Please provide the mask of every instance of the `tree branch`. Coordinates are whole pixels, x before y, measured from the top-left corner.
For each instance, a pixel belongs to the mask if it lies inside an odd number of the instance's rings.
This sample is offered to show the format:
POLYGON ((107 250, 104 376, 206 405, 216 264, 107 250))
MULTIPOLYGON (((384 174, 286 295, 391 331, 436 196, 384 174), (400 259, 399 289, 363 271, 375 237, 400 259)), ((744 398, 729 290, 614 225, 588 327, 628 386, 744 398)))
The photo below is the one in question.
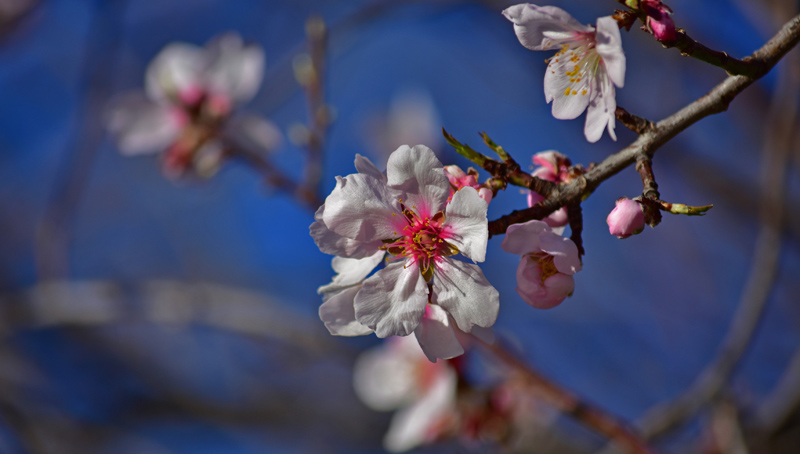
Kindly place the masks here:
POLYGON ((725 111, 734 98, 767 72, 791 49, 800 41, 800 15, 791 20, 768 42, 748 58, 759 62, 759 70, 754 76, 730 76, 705 95, 672 115, 655 124, 653 130, 644 132, 629 146, 609 157, 570 183, 558 186, 542 204, 526 209, 515 211, 490 222, 489 227, 490 236, 504 233, 511 224, 526 222, 530 220, 543 218, 562 206, 581 202, 603 182, 635 162, 637 156, 643 153, 652 156, 658 148, 687 128, 701 119, 713 114, 725 111))

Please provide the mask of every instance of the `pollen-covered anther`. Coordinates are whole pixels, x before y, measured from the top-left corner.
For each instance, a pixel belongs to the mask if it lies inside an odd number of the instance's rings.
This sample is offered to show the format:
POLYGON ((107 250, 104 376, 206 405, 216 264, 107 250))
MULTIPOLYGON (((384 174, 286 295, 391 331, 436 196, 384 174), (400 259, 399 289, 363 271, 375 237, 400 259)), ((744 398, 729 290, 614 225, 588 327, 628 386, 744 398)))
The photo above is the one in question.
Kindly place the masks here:
POLYGON ((432 278, 437 259, 458 253, 458 249, 447 242, 447 234, 443 226, 445 216, 443 212, 438 212, 431 217, 421 217, 413 210, 401 205, 407 224, 403 229, 401 236, 393 241, 393 246, 385 249, 391 254, 399 258, 404 257, 417 262, 423 276, 429 283, 432 278))

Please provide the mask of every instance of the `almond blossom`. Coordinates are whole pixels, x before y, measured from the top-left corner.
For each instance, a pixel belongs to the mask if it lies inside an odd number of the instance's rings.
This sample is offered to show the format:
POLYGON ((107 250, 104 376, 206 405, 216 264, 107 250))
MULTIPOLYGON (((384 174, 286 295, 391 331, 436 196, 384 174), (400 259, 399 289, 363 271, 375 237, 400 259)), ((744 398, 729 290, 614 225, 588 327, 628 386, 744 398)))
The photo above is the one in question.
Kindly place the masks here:
POLYGON ((237 34, 226 34, 211 41, 203 48, 185 43, 172 43, 165 47, 148 66, 145 79, 145 93, 140 92, 123 95, 112 104, 107 126, 115 134, 120 152, 128 156, 163 151, 164 170, 170 175, 179 175, 192 166, 199 174, 210 175, 216 170, 226 150, 220 138, 224 136, 232 137, 246 145, 268 150, 274 148, 280 140, 280 132, 271 122, 254 115, 233 115, 234 107, 251 99, 259 89, 262 79, 264 60, 263 50, 255 45, 245 46, 237 34))
POLYGON ((582 269, 577 247, 570 239, 556 234, 544 221, 533 220, 520 224, 514 224, 509 227, 501 246, 505 251, 522 256, 517 271, 517 291, 524 301, 535 308, 546 309, 554 307, 561 303, 566 297, 571 295, 574 289, 574 274, 582 269))
POLYGON ((602 136, 603 130, 607 129, 610 137, 615 140, 615 86, 622 88, 624 84, 626 61, 621 45, 621 39, 617 23, 611 16, 599 18, 595 27, 581 24, 562 9, 551 6, 540 6, 529 4, 518 4, 502 12, 514 25, 515 32, 521 44, 531 50, 558 50, 555 56, 550 58, 544 80, 544 89, 547 103, 552 102, 552 115, 558 119, 574 119, 587 110, 584 132, 588 142, 596 142, 602 136))
POLYGON ((354 320, 375 332, 378 337, 415 334, 421 346, 431 360, 454 357, 463 353, 459 332, 471 333, 474 327, 490 327, 495 321, 499 307, 499 294, 488 282, 478 266, 451 258, 459 253, 476 262, 484 261, 488 238, 487 205, 474 188, 466 187, 456 192, 448 203, 450 186, 441 164, 429 148, 419 145, 414 147, 402 146, 389 157, 386 174, 380 172, 363 157, 356 158, 358 173, 338 178, 336 186, 316 215, 310 231, 321 251, 348 259, 365 259, 385 251, 392 256, 384 267, 351 288, 338 290, 327 299, 320 313, 330 330, 333 308, 337 307, 338 325, 349 324, 351 317, 345 302, 352 298, 354 320))
POLYGON ((370 408, 381 411, 396 410, 383 441, 384 448, 391 452, 402 452, 440 439, 455 431, 458 415, 456 403, 458 378, 457 372, 446 362, 430 363, 425 357, 412 339, 408 337, 394 337, 383 344, 361 354, 355 363, 354 372, 354 387, 357 395, 370 408))

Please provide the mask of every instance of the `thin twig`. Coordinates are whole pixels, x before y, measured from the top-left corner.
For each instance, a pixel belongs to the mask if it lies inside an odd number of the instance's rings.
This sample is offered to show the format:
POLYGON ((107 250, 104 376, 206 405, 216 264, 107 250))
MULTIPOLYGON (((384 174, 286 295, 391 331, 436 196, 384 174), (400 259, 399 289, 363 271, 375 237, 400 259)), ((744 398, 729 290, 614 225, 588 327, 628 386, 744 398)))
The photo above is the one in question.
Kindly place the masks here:
POLYGON ((660 41, 666 47, 673 47, 679 50, 681 55, 691 57, 721 68, 731 75, 741 75, 751 77, 755 77, 763 71, 764 67, 764 62, 760 60, 747 58, 740 60, 730 56, 726 52, 716 51, 711 49, 688 36, 683 30, 676 30, 677 39, 673 42, 660 41))
POLYGON ((39 280, 67 277, 68 273, 69 247, 74 216, 88 182, 104 133, 101 117, 109 96, 109 59, 114 56, 121 29, 118 25, 125 2, 119 1, 99 2, 92 19, 83 68, 82 90, 86 92, 85 108, 77 115, 82 127, 63 154, 56 178, 50 191, 50 199, 36 233, 35 256, 39 280))
POLYGON ((754 76, 730 76, 704 96, 656 124, 654 130, 644 132, 631 145, 609 157, 591 169, 584 175, 574 179, 571 183, 559 186, 543 203, 527 209, 516 211, 489 222, 489 235, 503 234, 511 224, 526 222, 533 219, 541 219, 562 206, 580 202, 606 180, 632 164, 640 153, 646 153, 652 156, 658 148, 687 128, 701 119, 713 114, 725 111, 734 98, 767 72, 791 49, 800 41, 800 15, 788 22, 768 43, 751 55, 750 59, 760 61, 762 70, 754 76))
POLYGON ((639 173, 641 177, 643 185, 643 190, 642 195, 647 198, 654 200, 660 200, 660 195, 658 191, 658 186, 656 182, 652 168, 652 161, 651 157, 644 153, 641 153, 636 160, 636 169, 639 173))
MULTIPOLYGON (((693 39, 682 29, 677 29, 675 39, 670 41, 656 39, 666 48, 677 48, 682 55, 694 58, 726 70, 729 75, 741 75, 751 77, 757 77, 765 71, 765 62, 747 57, 740 60, 730 56, 725 52, 714 50, 693 39)), ((647 14, 641 8, 620 16, 620 26, 629 30, 631 25, 630 20, 630 14, 635 14, 645 27, 642 28, 647 30, 647 14)), ((621 4, 631 7, 626 0, 616 0, 621 4)))
MULTIPOLYGON (((545 196, 552 195, 559 185, 552 182, 531 175, 521 170, 519 165, 504 149, 493 142, 485 133, 480 133, 485 143, 497 153, 504 161, 498 161, 481 154, 465 143, 460 142, 442 128, 443 135, 449 144, 454 147, 457 152, 490 173, 494 177, 511 184, 531 190, 545 196)), ((554 207, 553 211, 559 207, 554 207)))
POLYGON ((300 196, 310 202, 319 205, 318 201, 322 176, 323 150, 328 128, 330 124, 330 110, 325 101, 324 80, 327 35, 326 24, 320 16, 313 16, 306 21, 306 29, 310 65, 304 76, 303 84, 306 92, 309 121, 309 132, 307 148, 308 154, 304 175, 303 182, 300 186, 300 196))
POLYGON ((314 211, 324 202, 317 195, 307 193, 301 190, 300 185, 271 162, 268 157, 257 151, 249 148, 245 144, 233 137, 223 136, 222 139, 225 144, 226 151, 230 157, 240 159, 263 177, 265 183, 272 188, 296 198, 300 203, 313 211, 314 211))
POLYGON ((473 339, 488 351, 508 365, 520 372, 534 390, 545 400, 562 412, 574 418, 590 428, 633 453, 642 454, 652 453, 651 449, 620 419, 581 399, 575 395, 557 385, 497 345, 489 344, 474 336, 473 339))
POLYGON ((582 213, 582 209, 580 204, 572 204, 567 206, 567 212, 571 234, 570 238, 577 247, 579 256, 582 257, 585 253, 582 241, 583 220, 582 213))

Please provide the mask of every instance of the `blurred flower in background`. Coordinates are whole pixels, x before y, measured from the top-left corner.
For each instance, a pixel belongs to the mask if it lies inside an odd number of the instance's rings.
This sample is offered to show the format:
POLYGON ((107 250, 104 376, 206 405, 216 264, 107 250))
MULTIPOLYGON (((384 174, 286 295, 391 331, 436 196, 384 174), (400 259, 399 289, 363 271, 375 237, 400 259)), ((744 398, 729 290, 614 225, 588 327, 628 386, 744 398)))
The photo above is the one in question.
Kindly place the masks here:
POLYGON ((125 155, 161 152, 165 174, 180 177, 189 167, 202 176, 211 176, 217 171, 225 154, 244 143, 247 147, 255 145, 268 152, 280 143, 281 133, 269 120, 250 114, 235 114, 235 106, 251 100, 261 86, 264 67, 264 52, 258 45, 245 46, 238 34, 230 33, 211 40, 205 48, 183 43, 174 43, 167 46, 157 55, 147 68, 144 93, 133 93, 122 96, 113 103, 108 118, 108 127, 116 136, 119 149, 125 155))

